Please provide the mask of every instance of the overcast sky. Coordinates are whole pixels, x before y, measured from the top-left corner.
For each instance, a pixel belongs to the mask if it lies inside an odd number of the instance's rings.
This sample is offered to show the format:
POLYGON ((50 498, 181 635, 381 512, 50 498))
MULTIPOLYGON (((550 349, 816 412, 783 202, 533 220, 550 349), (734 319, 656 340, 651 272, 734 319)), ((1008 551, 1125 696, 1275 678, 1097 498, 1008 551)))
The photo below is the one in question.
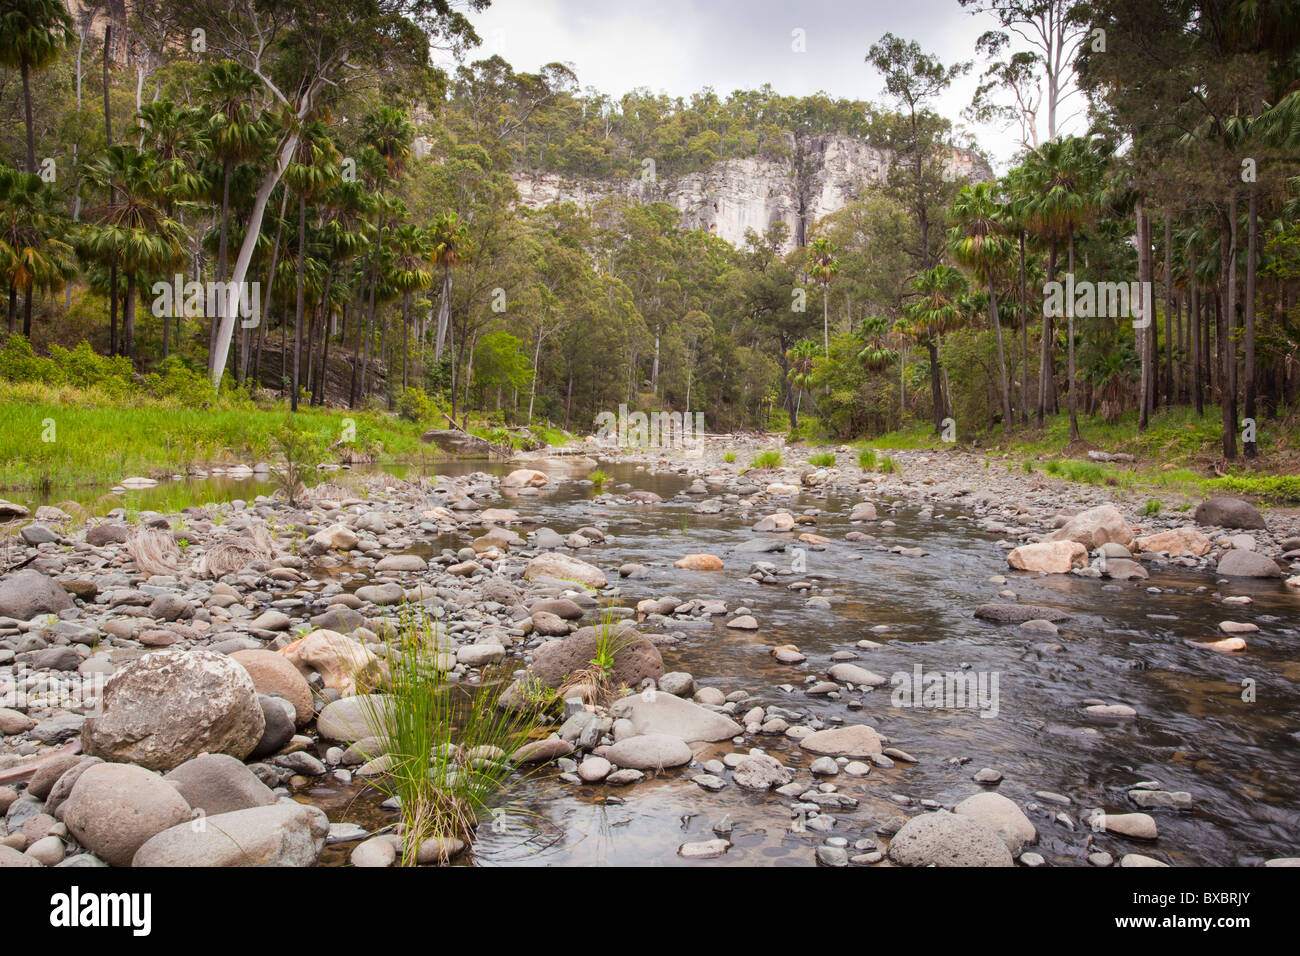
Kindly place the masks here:
MULTIPOLYGON (((972 15, 955 0, 615 0, 493 0, 489 10, 471 17, 484 41, 471 58, 500 54, 518 70, 533 72, 549 61, 565 62, 573 66, 583 87, 593 86, 616 97, 638 86, 682 97, 710 86, 722 97, 736 89, 754 89, 768 82, 780 94, 803 95, 822 90, 835 97, 867 99, 886 104, 881 76, 863 61, 868 48, 887 31, 919 42, 924 50, 947 63, 975 59, 976 65, 936 104, 939 112, 959 124, 984 65, 973 49, 978 35, 997 24, 990 17, 972 15), (792 50, 794 30, 804 30, 805 53, 792 50)), ((1001 172, 1017 148, 1017 136, 988 127, 970 127, 1001 172)))

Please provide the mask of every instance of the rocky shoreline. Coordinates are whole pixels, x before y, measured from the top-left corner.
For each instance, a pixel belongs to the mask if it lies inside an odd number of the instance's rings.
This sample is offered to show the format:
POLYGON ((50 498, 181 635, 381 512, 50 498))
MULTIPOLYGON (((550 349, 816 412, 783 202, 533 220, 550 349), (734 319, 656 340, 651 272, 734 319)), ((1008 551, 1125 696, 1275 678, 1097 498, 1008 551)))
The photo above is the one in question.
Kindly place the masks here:
MULTIPOLYGON (((553 457, 540 451, 503 478, 483 473, 404 481, 381 475, 332 475, 295 508, 278 499, 235 501, 169 514, 115 512, 91 523, 47 505, 21 526, 0 585, 0 866, 313 865, 329 843, 349 844, 353 865, 392 866, 399 854, 400 832, 369 834, 297 799, 325 774, 346 787, 384 771, 358 696, 382 673, 398 609, 418 605, 439 621, 438 668, 468 686, 498 667, 516 673, 502 700, 511 707, 533 686, 558 697, 553 733, 509 756, 520 767, 554 763, 565 785, 621 787, 665 773, 682 774, 704 791, 773 792, 789 804, 793 825, 825 836, 809 861, 827 865, 1042 865, 1033 824, 1020 805, 996 792, 996 770, 974 774, 980 791, 947 808, 925 799, 910 807, 921 812, 852 842, 831 832, 833 819, 858 805, 837 783, 916 761, 868 722, 822 721, 795 707, 757 706, 745 690, 722 691, 664 663, 682 622, 719 620, 740 631, 761 627, 748 607, 663 595, 622 606, 618 585, 645 577, 645 567, 601 557, 611 544, 636 528, 603 518, 563 536, 541 524, 529 504, 611 458, 684 481, 680 499, 699 515, 733 514, 751 524, 753 534, 730 555, 683 554, 677 568, 741 575, 824 603, 790 559, 795 546, 814 553, 838 543, 816 533, 820 502, 852 500, 844 543, 866 549, 909 551, 882 541, 900 507, 997 535, 1008 559, 988 572, 1000 599, 971 607, 971 613, 1052 640, 1054 611, 1020 603, 1008 576, 1026 572, 1134 581, 1166 568, 1207 573, 1206 588, 1221 580, 1225 609, 1250 604, 1231 582, 1282 578, 1300 600, 1300 518, 1226 498, 1144 517, 1123 493, 991 468, 985 458, 956 452, 898 452, 894 474, 809 465, 803 450, 783 449, 789 465, 745 471, 762 442, 726 437, 709 439, 696 454, 620 453, 592 443, 553 457), (595 652, 603 619, 620 634, 611 677, 624 694, 611 702, 583 698, 567 681, 595 652), (767 751, 775 738, 807 754, 808 767, 786 765, 767 751)), ((859 695, 888 682, 845 651, 802 687, 807 695, 859 695)), ((1135 811, 1077 822, 1147 844, 1159 837, 1156 814, 1135 811)), ((593 503, 632 514, 660 503, 659 495, 628 482, 596 492, 593 503)), ((1209 652, 1236 653, 1246 646, 1254 624, 1224 619, 1209 652)), ((1132 787, 1141 810, 1179 807, 1190 795, 1151 784, 1132 787)), ((727 853, 731 836, 722 826, 711 840, 683 842, 681 857, 704 860, 727 853)), ((421 862, 446 863, 464 853, 464 842, 447 836, 419 849, 421 862)), ((1125 705, 1099 699, 1085 704, 1094 717, 1123 720, 1125 705)), ((806 661, 798 646, 769 649, 783 665, 806 661)), ((1121 865, 1162 865, 1156 857, 1133 851, 1121 865)), ((25 522, 26 508, 0 501, 0 515, 25 522)), ((1099 851, 1089 863, 1114 862, 1099 851)))

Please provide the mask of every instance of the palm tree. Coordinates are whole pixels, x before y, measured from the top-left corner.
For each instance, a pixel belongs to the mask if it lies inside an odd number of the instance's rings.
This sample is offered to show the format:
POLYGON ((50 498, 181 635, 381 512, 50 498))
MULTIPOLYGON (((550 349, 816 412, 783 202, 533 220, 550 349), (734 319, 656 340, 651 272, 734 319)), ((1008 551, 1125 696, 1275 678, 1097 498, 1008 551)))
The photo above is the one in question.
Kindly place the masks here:
POLYGON ((792 387, 797 390, 795 406, 792 417, 792 428, 797 426, 797 421, 803 391, 811 389, 814 379, 816 352, 815 341, 808 339, 803 339, 786 352, 789 366, 788 379, 792 387))
POLYGON ((66 227, 61 211, 61 198, 39 175, 24 173, 0 165, 0 275, 9 289, 8 331, 15 332, 17 294, 21 291, 24 296, 24 315, 23 334, 30 339, 32 332, 32 305, 35 292, 58 292, 75 273, 72 247, 61 239, 66 227))
POLYGON ((966 279, 959 270, 942 263, 922 272, 912 280, 911 289, 921 298, 909 305, 906 311, 908 322, 906 329, 912 339, 926 347, 929 354, 935 435, 943 430, 943 420, 949 415, 942 387, 940 349, 943 335, 955 330, 963 325, 963 315, 958 302, 968 289, 966 279))
POLYGON ((127 281, 122 336, 123 354, 134 359, 134 325, 137 279, 140 275, 161 272, 184 261, 186 242, 183 227, 166 213, 166 188, 157 164, 152 157, 129 146, 117 145, 107 148, 101 156, 86 168, 83 182, 86 188, 99 190, 108 197, 93 212, 93 220, 83 242, 83 256, 119 268, 127 281))
POLYGON ((1013 249, 1003 222, 1005 211, 994 195, 992 185, 987 182, 963 187, 954 199, 948 213, 952 225, 948 232, 947 245, 949 254, 986 286, 989 298, 989 316, 996 338, 1005 432, 1010 433, 1013 423, 1000 317, 997 303, 996 284, 1012 257, 1013 249))
POLYGON ((291 412, 297 412, 302 361, 302 329, 305 303, 304 292, 307 252, 307 235, 306 224, 308 204, 329 190, 339 179, 338 153, 331 140, 326 126, 317 119, 303 124, 296 146, 284 174, 284 182, 298 196, 298 235, 293 366, 291 376, 291 412))
POLYGON ((0 65, 21 71, 26 129, 27 173, 37 172, 35 152, 34 125, 30 81, 32 72, 45 70, 54 63, 61 51, 76 40, 73 18, 60 0, 6 0, 0 19, 0 65))
POLYGON ((808 275, 822 286, 823 294, 824 334, 824 348, 826 356, 829 357, 828 290, 829 283, 839 270, 839 265, 834 244, 827 237, 819 237, 810 244, 808 252, 808 275))
MULTIPOLYGON (((1065 242, 1068 246, 1068 273, 1074 273, 1074 237, 1094 216, 1098 206, 1101 163, 1090 141, 1077 137, 1046 142, 1027 158, 1024 164, 1023 188, 1033 197, 1018 209, 1027 228, 1049 244, 1048 281, 1055 281, 1056 260, 1059 244, 1065 242)), ((1079 438, 1074 391, 1075 363, 1074 357, 1073 305, 1071 301, 1067 306, 1069 364, 1068 378, 1071 441, 1079 438)), ((1042 424, 1047 394, 1047 383, 1052 367, 1050 344, 1053 337, 1050 317, 1044 314, 1042 359, 1038 411, 1039 423, 1042 424)))
POLYGON ((441 214, 435 219, 430 229, 435 264, 443 268, 443 278, 435 338, 435 363, 440 362, 450 321, 450 307, 452 284, 452 272, 470 253, 470 240, 467 228, 455 212, 441 214))

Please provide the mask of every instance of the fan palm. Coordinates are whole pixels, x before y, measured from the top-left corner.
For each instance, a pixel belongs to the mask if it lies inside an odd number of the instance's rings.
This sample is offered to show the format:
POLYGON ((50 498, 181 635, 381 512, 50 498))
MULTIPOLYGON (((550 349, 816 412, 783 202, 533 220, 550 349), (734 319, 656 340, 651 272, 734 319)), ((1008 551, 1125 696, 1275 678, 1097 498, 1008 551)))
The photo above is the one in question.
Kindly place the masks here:
POLYGON ((911 290, 921 297, 909 305, 906 311, 908 321, 906 328, 911 338, 926 348, 929 354, 931 386, 934 416, 935 434, 941 432, 948 410, 942 386, 940 351, 943 335, 962 327, 964 317, 958 302, 967 290, 967 280, 959 270, 944 264, 939 264, 918 274, 911 282, 911 290))
POLYGON ((1009 433, 1013 423, 1011 412, 1010 395, 996 288, 998 280, 1007 269, 1013 255, 1013 245, 1007 237, 1004 223, 1005 211, 996 198, 990 183, 982 183, 963 187, 954 199, 948 213, 952 225, 948 231, 947 242, 948 252, 954 260, 972 273, 978 281, 986 286, 989 298, 989 319, 996 336, 1004 428, 1009 433))
POLYGON ((21 71, 26 131, 27 173, 36 173, 34 126, 30 81, 32 73, 46 69, 56 61, 61 51, 72 44, 76 38, 73 18, 60 0, 7 0, 0 12, 0 65, 21 71))

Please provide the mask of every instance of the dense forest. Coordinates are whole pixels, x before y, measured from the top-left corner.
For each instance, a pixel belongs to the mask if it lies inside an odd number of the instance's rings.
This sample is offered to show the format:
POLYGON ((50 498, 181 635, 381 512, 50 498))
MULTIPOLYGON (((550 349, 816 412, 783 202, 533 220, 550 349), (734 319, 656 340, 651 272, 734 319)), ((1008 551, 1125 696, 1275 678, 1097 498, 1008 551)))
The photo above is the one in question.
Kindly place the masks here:
POLYGON ((240 392, 302 404, 386 407, 413 416, 538 421, 588 431, 595 414, 619 406, 705 411, 710 431, 782 428, 846 439, 924 422, 968 436, 1036 428, 1056 414, 1116 421, 1181 406, 1221 418, 1223 458, 1255 454, 1253 422, 1288 421, 1296 403, 1300 336, 1300 2, 1244 0, 959 1, 989 20, 976 62, 945 64, 905 37, 864 40, 863 63, 885 78, 877 103, 781 95, 769 88, 679 99, 640 90, 617 99, 588 88, 562 63, 524 74, 498 57, 475 60, 473 16, 487 0, 161 1, 111 19, 84 3, 75 17, 57 0, 2 0, 0 51, 0 273, 7 308, 0 376, 112 390, 151 389, 202 404, 240 392), (647 158, 662 178, 749 156, 790 161, 799 134, 846 134, 890 151, 889 176, 813 227, 806 245, 787 252, 790 225, 777 222, 739 247, 683 226, 671 205, 612 198, 592 206, 521 207, 513 177, 528 170, 615 181, 642 176, 647 158), (974 69, 984 75, 969 115, 1021 129, 1024 150, 997 181, 964 185, 943 175, 944 152, 974 143, 934 106, 957 77, 974 69), (1087 117, 1086 135, 1062 135, 1059 115, 1068 96, 1087 117), (434 68, 431 52, 459 58, 454 69, 434 68))

